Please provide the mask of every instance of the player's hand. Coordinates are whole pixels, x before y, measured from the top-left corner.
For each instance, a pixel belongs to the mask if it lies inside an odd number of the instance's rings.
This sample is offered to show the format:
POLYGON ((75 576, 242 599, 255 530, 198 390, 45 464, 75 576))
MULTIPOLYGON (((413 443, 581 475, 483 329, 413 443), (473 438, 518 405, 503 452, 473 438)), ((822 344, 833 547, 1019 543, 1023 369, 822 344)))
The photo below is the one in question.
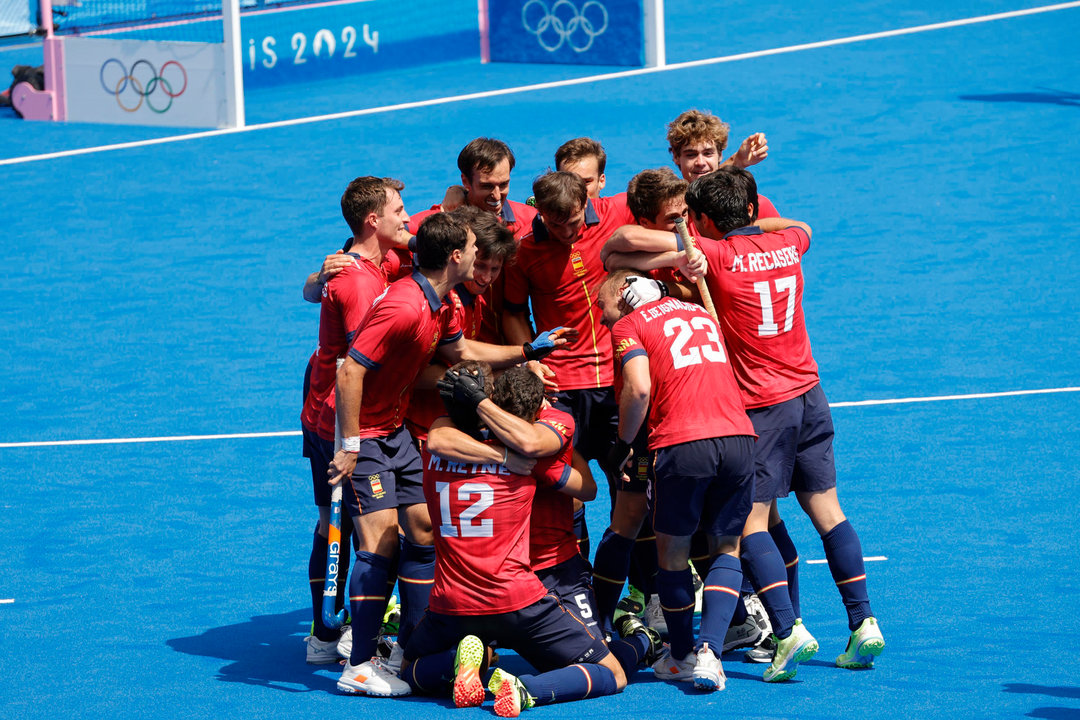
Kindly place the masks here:
POLYGON ((346 254, 342 250, 338 250, 336 253, 326 256, 319 272, 318 279, 319 284, 325 284, 332 277, 345 268, 353 264, 353 258, 346 254))
POLYGON ((508 450, 506 462, 502 464, 509 472, 520 475, 529 475, 532 471, 536 464, 536 459, 524 456, 512 450, 508 450))
POLYGON ((335 454, 327 473, 329 477, 329 484, 332 486, 336 485, 344 479, 350 478, 357 463, 358 454, 353 452, 348 452, 344 450, 339 450, 335 454))
POLYGON ((525 366, 532 372, 540 378, 544 385, 545 393, 551 393, 558 392, 558 384, 555 378, 556 374, 550 367, 538 361, 528 361, 525 366))
POLYGON ((622 298, 632 309, 667 296, 668 292, 667 286, 662 282, 654 279, 637 276, 628 276, 622 291, 622 298))
POLYGON ((560 346, 566 344, 571 337, 576 337, 578 333, 577 329, 561 326, 552 330, 542 332, 532 341, 523 345, 523 353, 526 360, 539 360, 550 354, 560 346))
POLYGON ((606 457, 605 470, 621 474, 624 467, 631 455, 631 444, 619 438, 615 444, 611 447, 606 457))
POLYGON ((466 189, 460 185, 452 185, 447 188, 440 206, 442 211, 449 212, 461 207, 466 202, 466 189))
POLYGON ((745 139, 736 153, 732 156, 731 160, 734 165, 742 169, 758 164, 767 158, 768 152, 768 147, 765 134, 760 132, 752 135, 745 139))
POLYGON ((450 394, 452 404, 447 407, 455 407, 459 406, 474 410, 487 396, 482 379, 467 372, 463 373, 449 369, 442 379, 436 384, 441 396, 446 402, 446 392, 450 394))
POLYGON ((708 262, 704 253, 699 251, 694 253, 692 257, 684 251, 680 255, 677 260, 676 265, 679 272, 692 283, 696 283, 698 279, 707 276, 708 272, 708 262))

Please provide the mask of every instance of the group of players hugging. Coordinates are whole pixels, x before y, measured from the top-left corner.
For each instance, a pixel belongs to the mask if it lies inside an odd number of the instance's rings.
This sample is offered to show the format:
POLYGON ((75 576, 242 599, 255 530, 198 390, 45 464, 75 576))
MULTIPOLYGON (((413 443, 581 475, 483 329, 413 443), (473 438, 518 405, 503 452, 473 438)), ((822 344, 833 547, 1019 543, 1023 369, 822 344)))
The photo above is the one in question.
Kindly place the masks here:
POLYGON ((681 178, 668 168, 641 171, 620 194, 604 196, 606 156, 599 142, 583 137, 564 143, 555 154, 556 169, 536 178, 528 205, 506 198, 515 157, 505 142, 478 137, 458 156, 462 185, 449 188, 443 202, 410 218, 394 178, 361 176, 348 185, 340 202, 352 236, 305 284, 304 298, 321 304, 318 347, 308 366, 302 424, 320 518, 308 567, 315 621, 307 645, 308 663, 343 663, 339 691, 373 696, 450 695, 458 707, 479 706, 491 692, 496 714, 512 718, 529 707, 618 693, 644 664, 664 680, 690 682, 704 692, 725 688, 720 654, 745 647, 745 659, 765 664, 765 682, 787 681, 820 647, 800 617, 797 551, 778 513, 776 500, 793 492, 818 532, 852 632, 836 666, 870 668, 885 644, 870 607, 860 541, 837 501, 832 424, 803 320, 801 260, 812 238, 808 224, 782 218, 746 169, 768 155, 765 135, 753 134, 725 161, 728 126, 709 113, 690 109, 667 126, 670 151, 681 178), (337 611, 348 609, 349 624, 325 623, 322 611, 332 487, 341 486, 343 513, 337 611), (589 460, 602 468, 611 502, 611 516, 590 564, 584 505, 598 493, 589 460), (514 651, 537 672, 516 676, 496 666, 500 648, 514 651), (384 630, 395 585, 401 597, 396 641, 384 630))

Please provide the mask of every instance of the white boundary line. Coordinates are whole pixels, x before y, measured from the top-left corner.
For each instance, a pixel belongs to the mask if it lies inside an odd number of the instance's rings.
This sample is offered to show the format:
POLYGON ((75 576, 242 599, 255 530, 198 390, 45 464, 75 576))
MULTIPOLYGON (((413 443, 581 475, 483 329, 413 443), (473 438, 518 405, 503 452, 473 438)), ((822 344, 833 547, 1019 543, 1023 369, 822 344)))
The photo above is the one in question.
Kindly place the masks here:
POLYGON ((0 599, 0 604, 14 604, 15 601, 13 597, 9 599, 0 599))
POLYGON ((142 147, 248 132, 308 124, 474 100, 638 76, 836 46, 1008 19, 1080 7, 1080 0, 1076 1, 893 30, 738 54, 672 64, 661 67, 630 70, 508 88, 317 116, 194 133, 6 159, 0 159, 0 166, 11 165, 108 151, 142 147))
MULTIPOLYGON (((887 561, 889 557, 885 556, 868 556, 863 558, 863 562, 874 562, 887 561)), ((827 559, 814 559, 805 561, 806 564, 811 565, 827 564, 827 559)))
MULTIPOLYGON (((240 439, 301 436, 301 431, 279 431, 275 432, 151 437, 18 442, 0 443, 0 449, 11 448, 19 448, 141 443, 240 439)), ((857 407, 864 406, 979 399, 1075 392, 1080 392, 1080 387, 1057 388, 960 395, 937 396, 830 403, 830 408, 857 407)))

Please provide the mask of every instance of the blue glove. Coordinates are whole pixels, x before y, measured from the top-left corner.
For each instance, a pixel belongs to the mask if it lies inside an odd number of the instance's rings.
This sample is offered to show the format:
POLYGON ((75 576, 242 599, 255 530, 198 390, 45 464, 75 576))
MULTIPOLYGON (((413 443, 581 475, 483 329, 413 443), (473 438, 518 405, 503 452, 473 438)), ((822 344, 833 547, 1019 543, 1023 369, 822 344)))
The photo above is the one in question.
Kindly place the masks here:
POLYGON ((523 351, 525 359, 530 361, 544 358, 556 349, 554 342, 560 337, 566 328, 561 326, 552 330, 542 332, 531 342, 523 344, 523 351))

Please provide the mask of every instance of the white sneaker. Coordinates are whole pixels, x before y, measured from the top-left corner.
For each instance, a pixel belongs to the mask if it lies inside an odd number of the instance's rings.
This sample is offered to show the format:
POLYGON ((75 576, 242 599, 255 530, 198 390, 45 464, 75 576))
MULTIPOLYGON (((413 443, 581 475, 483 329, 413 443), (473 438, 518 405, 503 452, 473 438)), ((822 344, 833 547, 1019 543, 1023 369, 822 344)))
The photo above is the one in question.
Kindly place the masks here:
POLYGON ((714 691, 723 690, 726 685, 726 678, 720 660, 709 647, 705 642, 696 655, 696 662, 693 672, 693 681, 696 688, 708 691, 714 691))
POLYGON ((339 640, 322 641, 312 634, 303 639, 307 645, 306 654, 306 663, 316 665, 338 663, 341 659, 338 649, 339 640))
POLYGON ((689 682, 693 680, 697 659, 693 652, 689 653, 684 659, 678 660, 672 657, 670 653, 670 648, 665 648, 663 653, 660 657, 652 666, 655 675, 658 679, 689 682))
POLYGON ((394 641, 392 645, 390 654, 388 658, 382 661, 386 667, 396 674, 400 674, 403 658, 403 649, 398 642, 394 641))
POLYGON ((371 696, 388 697, 405 696, 411 694, 411 687, 387 667, 381 658, 374 657, 358 666, 354 666, 347 662, 341 676, 337 682, 337 687, 339 691, 350 694, 363 694, 371 696))
POLYGON ((659 599, 658 594, 653 594, 647 604, 645 610, 644 616, 645 624, 659 633, 666 636, 668 633, 668 628, 659 599))
POLYGON ((341 658, 348 659, 350 656, 352 648, 352 628, 351 623, 343 626, 341 635, 337 644, 337 652, 341 658))

